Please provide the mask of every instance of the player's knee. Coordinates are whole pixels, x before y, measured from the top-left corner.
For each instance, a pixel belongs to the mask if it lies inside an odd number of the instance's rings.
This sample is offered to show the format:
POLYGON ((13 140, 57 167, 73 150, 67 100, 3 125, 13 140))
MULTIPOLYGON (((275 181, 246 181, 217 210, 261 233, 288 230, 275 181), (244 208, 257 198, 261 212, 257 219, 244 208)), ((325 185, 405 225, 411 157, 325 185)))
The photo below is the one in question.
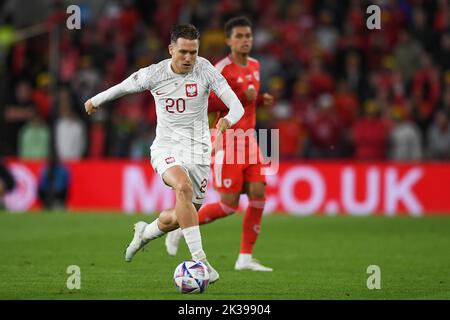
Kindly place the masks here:
POLYGON ((192 199, 193 194, 193 190, 192 183, 189 181, 182 181, 175 186, 175 190, 178 198, 182 200, 191 201, 192 199))
POLYGON ((265 185, 262 183, 258 183, 251 183, 249 186, 248 195, 249 199, 261 199, 265 197, 265 185))
POLYGON ((239 194, 233 195, 235 194, 227 194, 221 197, 221 202, 230 208, 236 208, 239 206, 239 202, 240 196, 239 194))
POLYGON ((239 201, 223 201, 221 202, 227 206, 227 207, 231 209, 231 208, 235 210, 232 212, 227 213, 230 214, 234 213, 237 209, 239 205, 239 201))
POLYGON ((174 211, 162 211, 159 217, 159 221, 165 226, 168 227, 177 227, 178 225, 177 219, 175 214, 174 211))

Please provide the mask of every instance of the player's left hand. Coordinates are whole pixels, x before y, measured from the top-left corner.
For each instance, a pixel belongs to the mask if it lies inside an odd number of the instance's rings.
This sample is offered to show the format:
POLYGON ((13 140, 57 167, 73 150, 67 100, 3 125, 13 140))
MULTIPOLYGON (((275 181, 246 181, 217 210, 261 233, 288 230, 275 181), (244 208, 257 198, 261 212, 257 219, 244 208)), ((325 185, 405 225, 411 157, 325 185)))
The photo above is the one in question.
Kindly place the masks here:
POLYGON ((85 110, 89 116, 90 115, 91 115, 98 111, 98 108, 94 106, 91 100, 90 99, 86 101, 84 105, 85 106, 85 110))
POLYGON ((267 93, 264 93, 263 96, 263 106, 266 107, 272 107, 274 102, 274 98, 271 94, 267 93))
POLYGON ((222 133, 226 130, 231 127, 231 123, 228 119, 224 118, 220 118, 216 126, 217 130, 221 133, 222 133))

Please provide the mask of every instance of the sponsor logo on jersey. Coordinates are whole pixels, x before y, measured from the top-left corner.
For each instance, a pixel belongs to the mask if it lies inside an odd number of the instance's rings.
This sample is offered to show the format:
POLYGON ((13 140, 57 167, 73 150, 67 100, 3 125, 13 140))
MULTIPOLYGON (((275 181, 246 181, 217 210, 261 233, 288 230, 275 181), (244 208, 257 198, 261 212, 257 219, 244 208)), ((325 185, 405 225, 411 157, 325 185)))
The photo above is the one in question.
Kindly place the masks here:
POLYGON ((237 82, 238 83, 242 83, 243 81, 242 77, 238 77, 237 82))
POLYGON ((171 163, 175 162, 175 159, 173 157, 169 157, 165 159, 165 161, 167 164, 171 164, 171 163))
POLYGON ((196 97, 198 93, 197 90, 197 84, 193 83, 195 84, 186 84, 186 96, 189 97, 196 97))

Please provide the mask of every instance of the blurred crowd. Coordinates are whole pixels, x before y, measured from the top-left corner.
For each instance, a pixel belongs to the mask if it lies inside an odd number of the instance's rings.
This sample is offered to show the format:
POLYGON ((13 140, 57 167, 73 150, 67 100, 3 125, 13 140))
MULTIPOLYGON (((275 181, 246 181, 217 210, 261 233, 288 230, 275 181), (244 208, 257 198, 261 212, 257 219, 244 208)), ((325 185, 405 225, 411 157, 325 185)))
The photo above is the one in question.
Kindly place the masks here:
MULTIPOLYGON (((450 160, 450 5, 448 0, 372 0, 316 0, 292 1, 252 0, 239 2, 232 0, 145 0, 123 1, 107 0, 81 3, 81 30, 67 30, 64 20, 59 42, 60 55, 57 94, 52 94, 52 75, 49 71, 51 60, 49 34, 45 33, 0 48, 5 88, 1 93, 1 154, 28 159, 49 158, 50 145, 54 142, 58 158, 65 160, 88 158, 119 157, 139 159, 147 157, 155 133, 156 117, 153 98, 149 92, 124 97, 108 104, 91 118, 84 113, 84 102, 97 93, 121 81, 136 70, 169 57, 167 50, 171 26, 178 23, 192 23, 201 30, 200 55, 215 63, 228 53, 223 30, 224 22, 231 17, 244 14, 253 21, 254 43, 253 56, 261 62, 262 91, 271 93, 276 99, 273 108, 258 108, 257 128, 276 128, 280 130, 280 156, 284 159, 310 158, 314 159, 419 160, 450 160), (369 30, 366 26, 368 4, 378 4, 381 9, 381 30, 369 30)), ((4 15, 0 24, 0 39, 7 29, 19 28, 11 16, 4 15)), ((56 2, 53 10, 48 12, 48 21, 54 17, 55 7, 65 12, 64 2, 56 2)))

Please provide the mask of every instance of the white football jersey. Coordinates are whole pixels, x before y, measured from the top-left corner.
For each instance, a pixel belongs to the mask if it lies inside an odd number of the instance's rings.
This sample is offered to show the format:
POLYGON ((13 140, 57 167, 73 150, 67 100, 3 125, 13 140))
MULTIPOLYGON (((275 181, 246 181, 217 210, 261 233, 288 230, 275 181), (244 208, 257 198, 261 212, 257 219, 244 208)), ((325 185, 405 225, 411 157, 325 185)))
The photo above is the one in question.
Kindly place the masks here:
POLYGON ((219 96, 230 87, 226 80, 212 65, 209 61, 198 56, 196 62, 191 72, 184 74, 175 74, 171 68, 171 59, 167 59, 139 70, 130 76, 133 86, 139 87, 139 91, 150 90, 156 102, 157 126, 155 139, 150 150, 161 149, 169 150, 176 156, 181 157, 184 162, 210 165, 211 141, 208 120, 208 99, 211 89, 219 96))

